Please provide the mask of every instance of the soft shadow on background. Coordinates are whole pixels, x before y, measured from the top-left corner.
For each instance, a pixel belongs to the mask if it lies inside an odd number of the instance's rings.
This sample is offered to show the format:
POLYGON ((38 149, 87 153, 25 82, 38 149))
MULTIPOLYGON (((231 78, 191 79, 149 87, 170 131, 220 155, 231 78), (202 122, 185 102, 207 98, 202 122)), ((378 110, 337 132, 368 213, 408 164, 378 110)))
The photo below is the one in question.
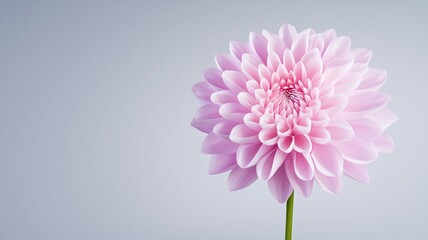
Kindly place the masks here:
POLYGON ((427 239, 428 191, 426 186, 427 150, 425 138, 427 134, 427 36, 427 1, 406 1, 399 4, 391 1, 354 1, 350 2, 302 1, 217 1, 174 2, 152 1, 130 2, 97 1, 45 2, 1 1, 0 9, 0 239, 82 239, 282 239, 285 209, 271 197, 266 184, 260 180, 247 189, 231 193, 227 190, 226 175, 210 176, 207 172, 209 157, 200 153, 200 143, 205 135, 190 127, 190 121, 199 104, 190 92, 191 85, 201 80, 204 68, 214 66, 214 54, 228 51, 228 40, 247 41, 249 32, 265 29, 276 32, 283 23, 291 23, 300 31, 310 27, 319 32, 332 28, 340 35, 350 36, 354 47, 366 47, 374 50, 371 66, 388 70, 388 81, 381 90, 393 96, 390 106, 401 119, 389 129, 396 142, 396 149, 369 166, 372 183, 365 185, 346 179, 342 193, 337 195, 323 192, 318 185, 310 198, 296 197, 294 239, 427 239))

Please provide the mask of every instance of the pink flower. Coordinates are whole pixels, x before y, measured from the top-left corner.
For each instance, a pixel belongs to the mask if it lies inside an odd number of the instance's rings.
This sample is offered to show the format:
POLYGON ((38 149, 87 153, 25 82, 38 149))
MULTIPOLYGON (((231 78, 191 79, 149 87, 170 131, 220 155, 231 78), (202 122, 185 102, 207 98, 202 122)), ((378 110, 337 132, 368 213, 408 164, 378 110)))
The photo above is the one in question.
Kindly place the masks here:
POLYGON ((384 130, 398 119, 386 106, 390 100, 390 96, 377 91, 386 81, 386 71, 367 67, 373 53, 367 49, 351 49, 351 40, 347 37, 337 37, 334 29, 317 34, 312 28, 299 33, 290 25, 285 25, 280 28, 279 36, 264 30, 262 34, 250 33, 249 43, 231 41, 230 46, 230 54, 218 54, 216 58, 217 68, 207 68, 204 73, 205 80, 194 85, 192 89, 195 96, 201 101, 202 105, 197 111, 191 125, 208 134, 202 144, 202 153, 212 154, 209 170, 210 175, 229 171, 228 184, 231 191, 247 187, 259 178, 266 181, 274 198, 281 203, 285 202, 293 190, 306 197, 310 195, 315 181, 328 192, 339 192, 342 186, 342 174, 364 183, 370 181, 366 166, 378 158, 378 152, 390 152, 395 147, 391 138, 384 130))

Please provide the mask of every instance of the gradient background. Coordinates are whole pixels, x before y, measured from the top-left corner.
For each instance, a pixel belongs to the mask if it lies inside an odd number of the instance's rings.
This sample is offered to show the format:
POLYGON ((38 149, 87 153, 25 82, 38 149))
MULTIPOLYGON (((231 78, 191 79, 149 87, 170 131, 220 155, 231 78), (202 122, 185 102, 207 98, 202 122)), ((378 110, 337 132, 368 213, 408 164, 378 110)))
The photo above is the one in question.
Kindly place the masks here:
POLYGON ((148 1, 133 2, 93 1, 43 2, 1 1, 0 6, 0 240, 29 239, 51 240, 62 239, 283 239, 285 206, 277 203, 270 194, 265 183, 260 181, 241 191, 230 193, 226 187, 227 174, 212 176, 206 174, 210 157, 200 153, 200 143, 205 135, 190 127, 190 121, 199 104, 190 92, 191 85, 201 80, 204 68, 214 66, 214 54, 228 51, 228 40, 246 41, 250 31, 260 32, 263 28, 276 32, 283 23, 291 23, 300 31, 310 27, 320 32, 334 27, 339 35, 351 36, 353 47, 367 47, 375 50, 371 66, 387 69, 389 79, 381 90, 393 96, 390 106, 402 119, 388 130, 396 140, 396 151, 382 155, 370 168, 372 183, 365 185, 346 179, 343 192, 338 195, 326 193, 316 186, 309 200, 299 196, 295 198, 294 239, 428 239, 427 142, 427 104, 428 1, 376 1, 329 2, 325 1, 223 1, 176 2, 148 1))

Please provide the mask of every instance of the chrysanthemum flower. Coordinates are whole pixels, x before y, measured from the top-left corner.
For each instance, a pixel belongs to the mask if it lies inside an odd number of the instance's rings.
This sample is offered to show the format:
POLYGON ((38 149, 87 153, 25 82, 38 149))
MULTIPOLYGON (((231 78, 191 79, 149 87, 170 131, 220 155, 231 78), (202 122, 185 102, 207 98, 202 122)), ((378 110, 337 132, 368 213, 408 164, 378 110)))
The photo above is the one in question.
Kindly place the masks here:
POLYGON ((384 130, 398 119, 386 106, 390 100, 389 96, 378 91, 387 78, 384 70, 368 67, 372 52, 367 49, 351 49, 351 40, 347 37, 337 37, 334 29, 317 34, 312 28, 299 33, 290 25, 281 26, 278 36, 265 30, 262 34, 250 33, 249 43, 231 41, 229 54, 217 54, 216 59, 217 68, 207 68, 204 73, 205 80, 194 85, 192 90, 202 104, 192 122, 192 126, 208 134, 202 144, 202 153, 212 154, 209 170, 211 175, 230 171, 228 179, 229 190, 237 190, 247 187, 259 178, 266 181, 273 196, 279 202, 285 202, 293 190, 306 197, 310 195, 315 181, 326 191, 337 192, 342 188, 342 174, 364 183, 370 181, 366 166, 378 158, 378 153, 391 151, 394 146, 392 139, 384 130))

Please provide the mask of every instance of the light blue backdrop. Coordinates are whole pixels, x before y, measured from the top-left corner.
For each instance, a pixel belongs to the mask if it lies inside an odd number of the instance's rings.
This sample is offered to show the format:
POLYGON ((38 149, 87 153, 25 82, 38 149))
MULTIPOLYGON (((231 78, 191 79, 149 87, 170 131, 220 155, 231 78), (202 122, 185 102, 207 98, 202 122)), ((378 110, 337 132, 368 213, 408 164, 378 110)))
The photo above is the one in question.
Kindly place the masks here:
POLYGON ((266 29, 276 32, 283 23, 291 23, 300 31, 310 27, 319 32, 334 27, 338 34, 350 36, 354 47, 367 47, 375 50, 371 66, 387 69, 389 79, 381 90, 393 96, 390 106, 402 119, 389 129, 396 142, 396 150, 370 165, 371 182, 368 186, 346 179, 342 194, 336 195, 323 192, 318 185, 309 199, 295 198, 294 239, 356 240, 361 239, 427 239, 428 192, 427 187, 427 106, 428 6, 426 1, 347 1, 218 1, 79 1, 1 1, 0 6, 0 239, 10 240, 105 239, 248 239, 282 239, 285 208, 272 198, 265 184, 260 181, 245 190, 231 193, 227 190, 226 175, 209 176, 207 172, 209 157, 200 153, 200 143, 204 135, 191 128, 189 123, 198 105, 190 90, 191 85, 201 80, 203 68, 214 66, 214 54, 228 51, 228 40, 248 40, 248 32, 266 29))

